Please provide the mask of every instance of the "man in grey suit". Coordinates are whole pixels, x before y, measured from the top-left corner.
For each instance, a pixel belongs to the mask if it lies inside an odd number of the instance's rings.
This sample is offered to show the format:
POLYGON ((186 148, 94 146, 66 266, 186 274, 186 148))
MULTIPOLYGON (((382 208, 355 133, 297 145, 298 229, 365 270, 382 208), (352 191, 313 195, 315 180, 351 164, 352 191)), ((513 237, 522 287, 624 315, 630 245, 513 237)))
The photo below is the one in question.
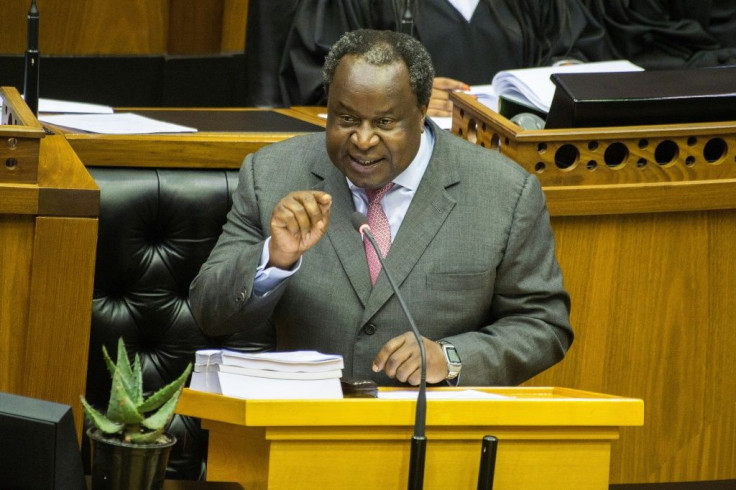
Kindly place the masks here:
POLYGON ((326 132, 296 137, 246 156, 222 235, 191 287, 191 306, 201 329, 215 336, 246 328, 258 341, 275 333, 277 350, 311 349, 344 355, 346 377, 375 380, 379 385, 420 382, 420 349, 384 272, 380 272, 373 286, 362 238, 350 222, 355 210, 374 216, 374 234, 386 232, 385 260, 421 332, 427 355, 427 382, 469 385, 514 385, 522 382, 562 359, 574 338, 569 323, 569 297, 564 290, 544 197, 537 179, 500 154, 475 146, 437 127, 425 118, 434 75, 430 58, 420 43, 408 36, 387 31, 360 30, 347 33, 333 47, 323 67, 328 96, 326 132), (381 188, 382 200, 370 203, 368 195, 381 188))

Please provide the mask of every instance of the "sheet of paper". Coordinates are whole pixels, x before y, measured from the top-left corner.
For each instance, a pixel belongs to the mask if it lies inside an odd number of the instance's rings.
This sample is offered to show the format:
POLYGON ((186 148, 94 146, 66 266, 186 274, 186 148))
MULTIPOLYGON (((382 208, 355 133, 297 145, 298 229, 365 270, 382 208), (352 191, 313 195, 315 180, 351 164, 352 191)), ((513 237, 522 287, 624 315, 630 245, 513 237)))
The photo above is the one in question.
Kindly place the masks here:
POLYGON ((85 114, 41 115, 38 120, 46 123, 95 133, 110 134, 144 134, 197 132, 196 128, 188 127, 160 121, 131 113, 116 113, 114 114, 85 114))
MULTIPOLYGON (((510 397, 493 393, 476 390, 427 390, 426 393, 427 400, 462 400, 485 399, 510 399, 510 397)), ((396 390, 384 391, 378 390, 378 399, 390 399, 394 400, 401 399, 407 399, 412 400, 417 398, 418 390, 396 390)))
POLYGON ((38 109, 39 113, 90 114, 112 114, 114 111, 112 107, 104 105, 78 102, 59 100, 54 99, 40 98, 39 100, 38 109))

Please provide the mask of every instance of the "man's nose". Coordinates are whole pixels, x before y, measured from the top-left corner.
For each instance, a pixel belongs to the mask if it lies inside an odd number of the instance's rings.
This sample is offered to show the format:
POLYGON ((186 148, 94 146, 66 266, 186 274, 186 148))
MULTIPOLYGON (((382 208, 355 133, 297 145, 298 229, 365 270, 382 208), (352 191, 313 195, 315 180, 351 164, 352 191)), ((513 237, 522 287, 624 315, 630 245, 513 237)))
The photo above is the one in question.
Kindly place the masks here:
POLYGON ((372 126, 367 123, 363 123, 351 134, 351 141, 358 149, 367 149, 377 144, 379 139, 372 126))

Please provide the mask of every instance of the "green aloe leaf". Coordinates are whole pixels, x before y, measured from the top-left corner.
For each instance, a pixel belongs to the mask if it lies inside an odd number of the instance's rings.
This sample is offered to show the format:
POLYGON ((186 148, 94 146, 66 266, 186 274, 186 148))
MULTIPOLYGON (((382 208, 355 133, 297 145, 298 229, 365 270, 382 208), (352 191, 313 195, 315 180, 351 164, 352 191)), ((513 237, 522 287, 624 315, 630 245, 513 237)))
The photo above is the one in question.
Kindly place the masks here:
POLYGON ((126 424, 138 424, 143 420, 143 416, 138 411, 136 405, 129 395, 125 385, 120 369, 117 369, 113 378, 110 398, 106 415, 111 420, 126 424))
POLYGON ((132 381, 133 385, 130 394, 131 398, 138 407, 143 401, 143 390, 142 371, 140 359, 138 353, 135 356, 132 374, 132 381))
POLYGON ((116 369, 115 363, 112 360, 105 346, 103 344, 102 348, 103 354, 106 364, 107 368, 110 374, 111 379, 113 378, 115 373, 116 369))
POLYGON ((163 430, 157 430, 157 431, 141 433, 136 433, 126 434, 126 440, 132 443, 139 444, 146 444, 155 443, 159 437, 163 434, 163 430))
POLYGON ((165 403, 152 415, 142 421, 141 425, 149 429, 156 430, 163 430, 168 424, 172 418, 178 401, 179 395, 181 390, 180 390, 165 403))
POLYGON ((121 432, 124 426, 123 424, 113 422, 104 415, 89 404, 83 396, 81 397, 81 402, 89 419, 95 427, 104 433, 109 434, 113 434, 121 432))
POLYGON ((118 372, 121 376, 120 379, 129 397, 135 401, 136 399, 136 393, 142 392, 142 389, 135 384, 142 382, 134 377, 130 367, 129 361, 122 337, 118 341, 118 352, 117 363, 114 364, 107 350, 103 344, 103 354, 107 367, 113 380, 118 372))
POLYGON ((138 407, 138 410, 143 413, 149 412, 158 408, 168 401, 168 400, 176 395, 178 399, 178 393, 183 387, 192 369, 192 364, 190 363, 181 375, 176 379, 153 394, 138 407))

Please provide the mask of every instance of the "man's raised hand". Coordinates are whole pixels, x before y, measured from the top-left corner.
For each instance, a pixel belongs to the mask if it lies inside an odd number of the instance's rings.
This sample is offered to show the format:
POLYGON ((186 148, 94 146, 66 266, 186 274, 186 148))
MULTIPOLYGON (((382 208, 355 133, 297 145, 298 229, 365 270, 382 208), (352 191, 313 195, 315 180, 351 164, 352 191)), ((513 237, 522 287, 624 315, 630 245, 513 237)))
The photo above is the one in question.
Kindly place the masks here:
POLYGON ((331 196, 323 191, 310 190, 292 192, 280 200, 272 211, 271 222, 270 260, 268 265, 288 270, 302 255, 319 241, 327 230, 329 223, 332 200, 331 196))

